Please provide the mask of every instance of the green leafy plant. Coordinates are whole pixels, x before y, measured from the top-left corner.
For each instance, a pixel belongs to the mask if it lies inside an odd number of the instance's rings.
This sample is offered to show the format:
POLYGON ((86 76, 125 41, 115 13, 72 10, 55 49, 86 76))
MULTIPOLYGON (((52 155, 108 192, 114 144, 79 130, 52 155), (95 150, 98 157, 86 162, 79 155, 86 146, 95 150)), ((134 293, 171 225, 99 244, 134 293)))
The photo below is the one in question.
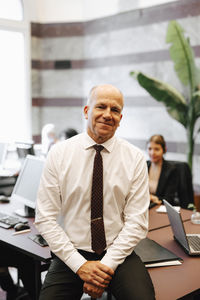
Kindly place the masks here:
POLYGON ((187 87, 185 94, 183 94, 172 86, 155 78, 149 76, 141 72, 133 71, 129 74, 134 77, 138 82, 151 96, 165 105, 170 116, 179 122, 185 127, 187 134, 188 149, 187 150, 187 161, 192 171, 192 163, 195 141, 196 136, 194 135, 194 129, 197 135, 200 131, 200 128, 195 128, 196 122, 200 115, 200 71, 195 64, 194 54, 189 39, 185 35, 184 31, 180 24, 176 21, 171 21, 168 26, 166 38, 166 42, 171 44, 169 50, 171 59, 174 63, 174 69, 182 85, 187 87))

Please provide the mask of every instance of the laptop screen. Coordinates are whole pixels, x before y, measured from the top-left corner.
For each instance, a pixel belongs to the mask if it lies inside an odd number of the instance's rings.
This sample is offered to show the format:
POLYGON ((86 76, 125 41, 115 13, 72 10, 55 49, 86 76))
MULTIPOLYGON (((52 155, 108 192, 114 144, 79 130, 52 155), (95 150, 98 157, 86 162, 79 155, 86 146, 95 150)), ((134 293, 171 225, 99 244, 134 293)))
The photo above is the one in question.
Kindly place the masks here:
POLYGON ((188 242, 186 236, 185 230, 183 224, 180 212, 177 212, 176 209, 175 210, 171 204, 170 204, 165 200, 163 200, 164 204, 165 204, 168 216, 171 226, 175 238, 185 249, 189 249, 188 242))
POLYGON ((36 203, 37 193, 44 164, 44 159, 39 158, 35 156, 29 155, 27 155, 14 188, 12 193, 11 198, 12 199, 22 202, 26 206, 33 208, 35 208, 36 203))

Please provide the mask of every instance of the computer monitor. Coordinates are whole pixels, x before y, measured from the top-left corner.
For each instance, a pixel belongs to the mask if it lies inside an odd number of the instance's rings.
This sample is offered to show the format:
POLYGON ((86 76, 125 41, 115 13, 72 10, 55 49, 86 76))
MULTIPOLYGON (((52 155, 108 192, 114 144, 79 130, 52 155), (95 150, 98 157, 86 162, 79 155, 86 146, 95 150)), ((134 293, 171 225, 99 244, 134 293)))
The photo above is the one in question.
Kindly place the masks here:
POLYGON ((6 157, 7 151, 7 143, 1 142, 0 143, 0 168, 3 168, 6 157))
POLYGON ((17 210, 16 213, 17 214, 24 217, 33 217, 34 215, 36 203, 37 193, 40 181, 40 178, 43 170, 45 159, 30 155, 27 155, 25 159, 15 185, 11 196, 11 200, 14 201, 19 201, 23 203, 24 205, 24 210, 17 210))
POLYGON ((32 155, 36 154, 34 152, 33 144, 34 146, 33 142, 16 142, 16 148, 19 159, 25 159, 28 154, 32 155))

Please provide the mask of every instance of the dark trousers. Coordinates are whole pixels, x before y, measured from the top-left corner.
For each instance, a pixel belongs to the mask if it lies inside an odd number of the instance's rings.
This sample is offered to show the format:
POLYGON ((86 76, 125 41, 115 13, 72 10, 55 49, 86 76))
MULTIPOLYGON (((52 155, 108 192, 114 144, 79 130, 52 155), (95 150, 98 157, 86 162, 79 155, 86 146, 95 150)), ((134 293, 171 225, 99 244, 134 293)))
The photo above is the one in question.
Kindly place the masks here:
POLYGON ((18 269, 20 280, 21 278, 24 286, 24 287, 29 294, 31 299, 35 299, 36 295, 35 294, 35 267, 34 260, 30 257, 9 247, 2 243, 0 243, 0 267, 15 267, 18 269))
MULTIPOLYGON (((148 272, 138 256, 134 252, 129 256, 127 257, 123 264, 120 265, 116 270, 109 287, 116 300, 155 300, 155 295, 154 288, 150 277, 148 272)), ((39 300, 79 300, 83 293, 83 281, 69 268, 59 259, 56 256, 52 261, 52 262, 45 279, 41 292, 39 300)), ((100 260, 101 256, 91 253, 83 251, 78 251, 88 260, 100 260)))

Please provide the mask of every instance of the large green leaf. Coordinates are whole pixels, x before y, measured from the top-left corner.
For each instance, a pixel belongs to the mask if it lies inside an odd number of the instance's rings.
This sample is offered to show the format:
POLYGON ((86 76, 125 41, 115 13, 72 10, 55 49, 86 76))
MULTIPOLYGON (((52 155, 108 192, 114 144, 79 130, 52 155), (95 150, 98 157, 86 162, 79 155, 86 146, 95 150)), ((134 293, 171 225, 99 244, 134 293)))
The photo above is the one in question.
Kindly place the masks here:
POLYGON ((186 127, 187 125, 187 110, 188 110, 185 98, 173 87, 170 85, 156 79, 148 76, 143 73, 139 72, 131 72, 130 74, 136 78, 141 86, 154 98, 159 102, 163 102, 167 109, 170 115, 186 127))
POLYGON ((181 123, 186 129, 188 125, 188 121, 187 114, 186 112, 176 110, 176 108, 167 108, 167 111, 170 115, 172 117, 180 123, 181 123))
POLYGON ((182 27, 175 21, 171 21, 168 26, 167 34, 166 38, 166 42, 172 44, 170 48, 170 54, 171 58, 174 62, 174 67, 177 74, 180 80, 184 85, 188 85, 189 83, 191 94, 194 92, 195 88, 196 87, 198 83, 197 74, 198 73, 197 69, 195 65, 193 49, 191 47, 189 41, 184 35, 184 31, 182 27))

